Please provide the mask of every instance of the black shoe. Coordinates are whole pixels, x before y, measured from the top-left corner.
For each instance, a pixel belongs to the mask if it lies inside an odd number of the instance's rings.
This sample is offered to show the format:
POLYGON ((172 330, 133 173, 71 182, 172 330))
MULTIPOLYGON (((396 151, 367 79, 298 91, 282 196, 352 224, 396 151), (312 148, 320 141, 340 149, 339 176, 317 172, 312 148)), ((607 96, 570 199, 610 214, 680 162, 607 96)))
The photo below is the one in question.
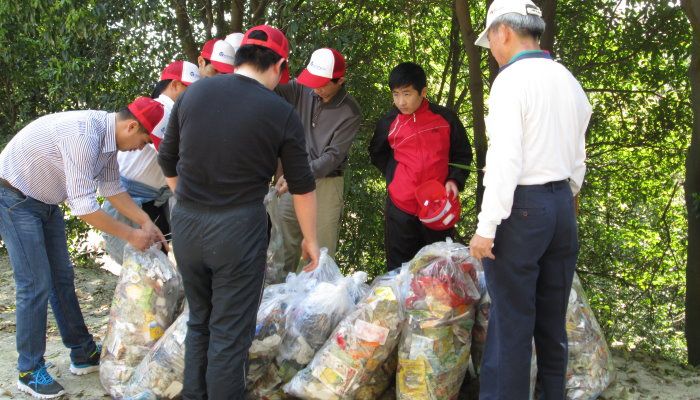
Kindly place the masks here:
POLYGON ((100 361, 102 346, 98 344, 95 350, 89 357, 87 361, 82 363, 75 363, 71 362, 70 368, 70 372, 76 375, 83 375, 91 373, 99 370, 100 361))
POLYGON ((46 369, 45 365, 42 366, 32 371, 20 372, 17 384, 18 390, 27 393, 36 398, 45 399, 57 398, 65 394, 64 388, 57 382, 53 378, 46 369))

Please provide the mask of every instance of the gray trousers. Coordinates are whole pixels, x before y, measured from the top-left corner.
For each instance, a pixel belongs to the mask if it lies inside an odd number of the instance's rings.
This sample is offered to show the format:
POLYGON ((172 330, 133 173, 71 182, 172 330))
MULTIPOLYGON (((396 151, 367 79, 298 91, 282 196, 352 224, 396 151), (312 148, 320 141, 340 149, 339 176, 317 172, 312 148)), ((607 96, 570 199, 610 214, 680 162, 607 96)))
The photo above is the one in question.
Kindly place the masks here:
MULTIPOLYGON (((316 180, 317 213, 317 237, 320 247, 327 247, 329 256, 334 257, 337 247, 340 222, 343 210, 344 178, 340 177, 321 178, 316 180)), ((279 198, 279 211, 280 229, 282 233, 286 272, 297 272, 300 263, 301 243, 303 237, 293 205, 292 197, 288 192, 279 198)))
POLYGON ((178 267, 182 275, 186 297, 190 308, 190 314, 185 344, 185 370, 183 399, 244 399, 248 351, 254 337, 256 317, 264 281, 267 240, 267 216, 262 203, 226 209, 204 207, 179 199, 172 212, 173 244, 178 267))

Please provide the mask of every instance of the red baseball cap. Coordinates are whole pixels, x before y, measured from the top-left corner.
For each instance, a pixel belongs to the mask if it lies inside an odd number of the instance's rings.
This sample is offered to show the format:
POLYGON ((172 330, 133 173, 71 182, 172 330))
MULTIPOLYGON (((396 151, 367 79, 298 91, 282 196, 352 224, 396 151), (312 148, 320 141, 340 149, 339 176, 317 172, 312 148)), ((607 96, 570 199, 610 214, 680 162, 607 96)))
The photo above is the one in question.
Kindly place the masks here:
POLYGON ((334 49, 330 48, 322 48, 313 52, 309 63, 296 80, 303 85, 312 88, 318 88, 324 86, 332 79, 336 79, 344 76, 346 69, 345 60, 341 53, 334 49))
POLYGON ((229 43, 220 39, 211 39, 205 43, 200 54, 204 58, 210 61, 214 68, 220 73, 228 74, 234 71, 234 61, 235 51, 229 43))
MULTIPOLYGON (((251 28, 246 32, 241 43, 241 47, 247 45, 258 45, 270 49, 287 61, 288 61, 289 49, 289 44, 287 39, 283 32, 278 29, 268 25, 260 25, 251 28), (249 37, 251 33, 257 31, 261 31, 267 34, 267 40, 253 39, 249 37)), ((280 83, 284 84, 289 81, 289 69, 288 62, 280 77, 280 83)))
POLYGON ((188 86, 200 78, 200 74, 196 65, 187 61, 174 61, 164 68, 160 76, 160 81, 169 79, 179 81, 188 86))
POLYGON ((160 103, 148 97, 141 96, 137 98, 131 103, 127 107, 141 125, 146 129, 154 143, 157 141, 160 142, 160 138, 153 135, 154 128, 160 124, 164 118, 165 113, 164 110, 164 106, 160 103))

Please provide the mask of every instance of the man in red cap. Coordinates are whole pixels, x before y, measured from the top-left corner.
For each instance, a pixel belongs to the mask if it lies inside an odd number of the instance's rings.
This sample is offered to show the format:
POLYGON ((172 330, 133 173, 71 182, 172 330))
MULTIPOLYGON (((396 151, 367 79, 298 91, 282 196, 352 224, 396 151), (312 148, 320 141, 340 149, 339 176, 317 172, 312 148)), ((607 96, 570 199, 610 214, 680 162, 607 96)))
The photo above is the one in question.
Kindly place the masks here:
POLYGON ((229 74, 233 72, 234 68, 234 62, 235 50, 227 41, 220 39, 211 39, 205 43, 198 58, 199 74, 203 77, 210 77, 219 74, 229 74))
POLYGON ((152 99, 140 97, 118 113, 99 111, 71 111, 47 115, 32 122, 15 135, 0 154, 0 233, 9 254, 16 286, 16 340, 19 374, 18 389, 38 398, 54 398, 64 394, 63 387, 55 381, 47 371, 44 359, 48 303, 50 302, 64 344, 71 349, 71 373, 81 375, 99 370, 100 347, 94 342, 85 325, 75 292, 73 267, 70 261, 66 240, 64 216, 58 204, 66 202, 72 213, 94 227, 121 238, 142 251, 165 238, 146 215, 120 186, 116 151, 141 149, 151 142, 150 133, 163 117, 163 106, 152 99), (117 221, 101 210, 97 198, 97 191, 111 202, 117 210, 139 226, 134 228, 117 221))
POLYGON ((267 242, 267 220, 263 200, 280 158, 287 175, 287 180, 304 237, 302 251, 311 261, 307 269, 314 269, 318 265, 319 250, 316 238, 316 211, 315 182, 308 163, 302 124, 291 106, 272 91, 280 81, 288 80, 287 60, 289 46, 283 32, 263 24, 247 31, 236 55, 236 72, 232 75, 221 75, 202 80, 188 89, 175 104, 165 137, 160 146, 158 158, 167 180, 177 199, 172 215, 173 243, 190 310, 186 340, 183 399, 242 399, 244 395, 247 355, 254 335, 256 316, 264 281, 267 242))
MULTIPOLYGON (((358 132, 361 119, 361 111, 358 104, 345 88, 346 63, 341 53, 331 48, 322 48, 314 51, 306 68, 295 81, 277 87, 276 91, 294 106, 302 121, 311 170, 316 180, 316 188, 318 203, 317 227, 319 246, 328 248, 328 254, 333 257, 337 248, 339 226, 343 208, 344 180, 343 175, 352 143, 358 132)), ((301 232, 294 209, 291 196, 287 193, 286 177, 282 175, 277 178, 276 186, 280 195, 279 209, 283 239, 286 271, 296 271, 300 260, 299 246, 302 238, 301 232)))
MULTIPOLYGON (((151 135, 153 143, 146 146, 141 150, 121 152, 118 153, 119 170, 122 184, 132 198, 150 217, 161 231, 166 235, 170 232, 168 206, 172 193, 168 188, 162 171, 157 161, 157 151, 159 144, 163 137, 173 104, 189 85, 198 80, 200 76, 197 66, 187 61, 174 61, 164 68, 153 90, 151 97, 164 106, 164 115, 163 122, 156 127, 151 135)), ((107 233, 103 233, 106 253, 115 261, 121 265, 123 258, 125 241, 107 233)), ((128 224, 129 220, 118 212, 109 201, 105 201, 102 208, 112 216, 128 224)))

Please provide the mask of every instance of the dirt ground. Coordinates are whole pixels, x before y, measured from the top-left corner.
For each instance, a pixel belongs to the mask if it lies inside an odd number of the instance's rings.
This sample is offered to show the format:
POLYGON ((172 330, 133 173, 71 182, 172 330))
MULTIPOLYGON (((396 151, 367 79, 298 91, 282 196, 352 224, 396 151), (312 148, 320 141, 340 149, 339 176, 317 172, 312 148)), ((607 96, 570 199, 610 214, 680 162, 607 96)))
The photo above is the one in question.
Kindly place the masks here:
MULTIPOLYGON (((700 370, 681 366, 664 360, 654 359, 648 355, 624 352, 616 352, 614 359, 617 370, 617 380, 600 398, 614 400, 660 399, 665 400, 700 400, 700 370)), ((11 269, 6 255, 0 255, 0 399, 30 399, 16 389, 17 373, 16 369, 15 332, 14 285, 11 269)), ((115 275, 103 269, 76 268, 76 288, 86 322, 91 333, 99 340, 104 336, 108 320, 110 303, 117 279, 115 275)), ((108 398, 99 381, 99 374, 95 373, 81 377, 74 376, 68 371, 69 363, 69 351, 62 345, 58 331, 52 316, 50 314, 48 332, 46 358, 51 365, 50 370, 54 377, 65 387, 67 394, 64 398, 71 399, 97 399, 108 398)))

